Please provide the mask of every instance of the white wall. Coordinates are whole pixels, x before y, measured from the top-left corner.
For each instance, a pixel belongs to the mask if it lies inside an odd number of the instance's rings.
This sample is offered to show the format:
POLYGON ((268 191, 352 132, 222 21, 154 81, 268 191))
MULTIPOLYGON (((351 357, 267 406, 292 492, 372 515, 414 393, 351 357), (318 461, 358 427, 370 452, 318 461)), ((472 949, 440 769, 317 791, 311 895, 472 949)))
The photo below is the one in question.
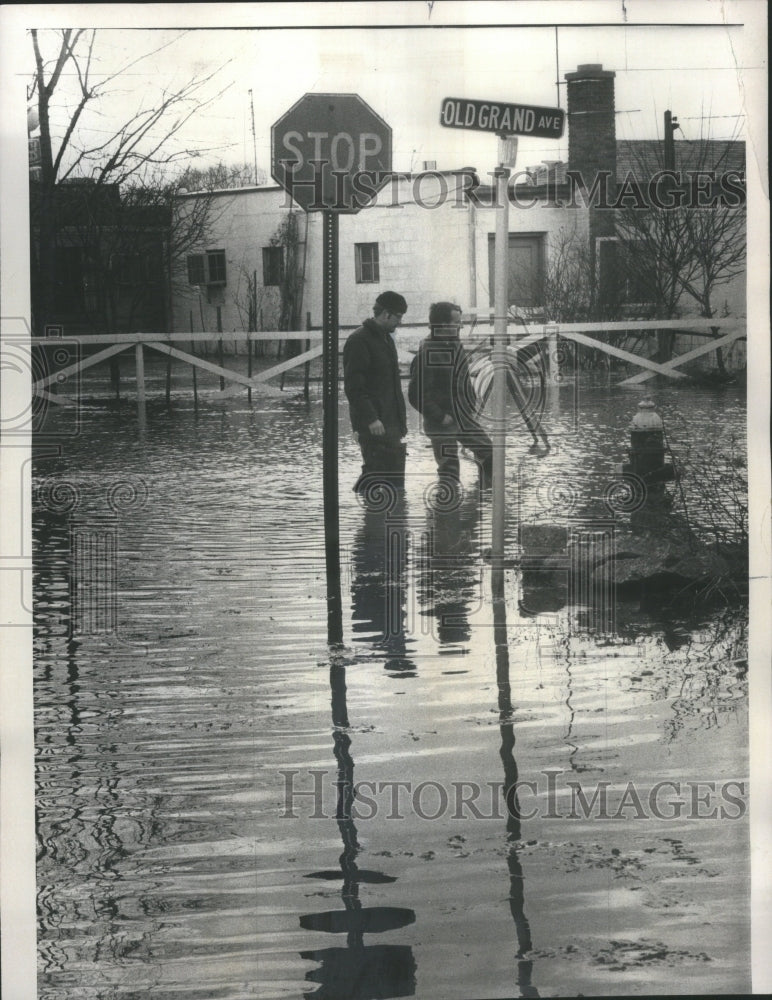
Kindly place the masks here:
MULTIPOLYGON (((201 289, 185 285, 185 277, 181 276, 181 287, 173 293, 173 329, 181 333, 190 329, 191 313, 194 331, 217 331, 217 308, 219 304, 223 333, 247 330, 247 275, 256 272, 258 287, 262 288, 263 271, 262 248, 270 245, 270 241, 287 214, 285 191, 277 188, 250 188, 224 192, 215 196, 209 242, 200 250, 225 249, 227 285, 221 291, 216 289, 209 295, 205 287, 201 289)), ((270 286, 259 293, 259 306, 262 310, 264 329, 275 329, 278 323, 279 289, 270 286)), ((304 221, 301 217, 301 240, 304 236, 304 221)), ((183 212, 187 198, 183 198, 180 205, 183 212)))

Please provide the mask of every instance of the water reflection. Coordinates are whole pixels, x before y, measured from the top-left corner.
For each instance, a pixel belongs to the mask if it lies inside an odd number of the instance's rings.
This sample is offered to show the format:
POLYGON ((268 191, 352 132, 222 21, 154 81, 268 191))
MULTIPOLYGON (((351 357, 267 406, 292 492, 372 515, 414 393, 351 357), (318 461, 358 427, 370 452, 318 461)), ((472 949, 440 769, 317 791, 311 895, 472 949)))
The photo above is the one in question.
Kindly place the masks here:
MULTIPOLYGON (((429 826, 370 822, 389 854, 364 837, 367 824, 346 812, 346 794, 321 856, 315 821, 303 839, 275 818, 275 768, 280 762, 319 763, 319 674, 312 666, 325 642, 317 419, 289 402, 256 411, 179 411, 175 420, 152 413, 144 448, 137 447, 134 416, 84 410, 84 433, 67 444, 66 456, 37 465, 36 476, 101 482, 141 475, 151 487, 148 506, 120 523, 119 636, 71 635, 70 517, 35 498, 35 657, 40 985, 48 1000, 67 1000, 82 990, 134 999, 159 993, 206 1000, 309 991, 325 998, 374 995, 535 995, 535 989, 593 995, 630 989, 630 971, 573 955, 579 934, 603 940, 610 920, 644 940, 698 938, 715 961, 679 964, 678 977, 692 990, 742 991, 746 956, 745 824, 702 823, 676 834, 699 863, 678 877, 659 843, 673 826, 641 823, 626 832, 539 819, 501 818, 477 825, 468 856, 439 870, 448 836, 460 827, 445 816, 429 826), (652 865, 621 911, 606 913, 604 871, 595 862, 611 836, 621 851, 652 865), (672 905, 655 897, 663 879, 675 895, 672 905), (255 863, 269 869, 255 891, 255 863), (588 848, 577 861, 575 844, 586 835, 588 848), (308 899, 309 886, 329 893, 308 899), (497 920, 504 934, 486 933, 497 920)), ((682 776, 711 779, 745 774, 745 632, 740 613, 687 608, 681 616, 626 600, 618 603, 614 639, 565 623, 569 614, 518 617, 514 603, 522 578, 509 574, 509 647, 503 619, 497 628, 498 718, 495 703, 487 578, 480 609, 474 576, 485 507, 424 511, 416 486, 409 494, 412 543, 405 511, 363 511, 342 497, 341 521, 352 550, 354 643, 369 661, 357 667, 369 713, 366 737, 348 730, 344 672, 330 676, 335 736, 320 742, 347 789, 368 755, 368 778, 382 776, 400 752, 419 775, 451 780, 492 771, 502 780, 531 779, 557 762, 567 770, 598 759, 610 780, 657 780, 677 765, 682 776), (470 652, 466 676, 445 678, 448 656, 462 646, 470 652), (426 627, 422 636, 410 622, 412 593, 426 627), (564 661, 555 649, 563 629, 572 629, 564 661), (398 666, 411 685, 394 683, 398 666)), ((629 420, 629 396, 607 399, 590 390, 584 432, 528 472, 547 481, 619 459, 620 428, 629 420)), ((732 415, 683 393, 684 439, 710 426, 723 435, 732 415)), ((535 483, 523 480, 522 521, 539 521, 535 483)), ((343 448, 341 479, 354 481, 358 455, 343 448)), ((78 514, 107 513, 104 503, 89 502, 78 514)), ((349 708, 353 711, 354 668, 348 665, 349 708)))
POLYGON ((463 497, 451 490, 446 494, 435 494, 427 504, 426 530, 423 540, 417 586, 418 600, 423 609, 421 614, 434 616, 434 636, 441 646, 470 641, 469 613, 471 601, 479 595, 479 579, 475 573, 473 560, 476 553, 480 512, 480 496, 478 490, 472 490, 463 497))
POLYGON ((351 562, 352 570, 352 629, 354 642, 367 642, 373 650, 384 656, 386 670, 404 676, 415 675, 415 664, 410 654, 412 643, 406 639, 407 602, 407 577, 410 529, 407 518, 407 507, 403 494, 385 509, 374 506, 367 507, 353 543, 351 562))
POLYGON ((303 929, 335 934, 346 934, 346 947, 330 947, 300 952, 301 958, 321 963, 319 968, 306 973, 306 980, 321 984, 311 996, 322 1000, 367 1000, 415 995, 416 965, 411 946, 405 945, 365 945, 364 935, 394 930, 415 923, 415 910, 390 906, 363 906, 359 893, 360 884, 386 884, 395 882, 396 878, 377 871, 360 869, 356 862, 360 847, 352 812, 355 801, 354 770, 346 701, 346 670, 341 664, 332 663, 330 673, 334 750, 337 767, 337 796, 336 820, 343 846, 339 860, 340 871, 322 871, 307 873, 309 878, 342 880, 341 897, 344 909, 301 915, 299 921, 303 929))
POLYGON ((508 642, 504 585, 504 571, 500 568, 492 568, 493 617, 500 733, 501 738, 500 755, 503 765, 507 815, 507 861, 509 880, 509 905, 515 928, 517 943, 517 983, 520 997, 540 996, 532 983, 533 962, 525 957, 532 949, 530 925, 525 913, 524 875, 519 855, 521 835, 520 811, 517 793, 518 769, 515 754, 514 712, 511 695, 509 646, 508 642))

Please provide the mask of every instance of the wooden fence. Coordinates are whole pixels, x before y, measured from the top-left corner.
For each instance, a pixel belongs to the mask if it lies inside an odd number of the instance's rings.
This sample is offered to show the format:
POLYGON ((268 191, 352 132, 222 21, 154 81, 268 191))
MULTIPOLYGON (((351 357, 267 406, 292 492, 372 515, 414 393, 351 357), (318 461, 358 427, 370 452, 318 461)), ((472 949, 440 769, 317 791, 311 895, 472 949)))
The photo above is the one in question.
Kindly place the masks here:
MULTIPOLYGON (((197 405, 196 369, 220 376, 220 392, 214 395, 221 398, 246 388, 250 400, 253 392, 270 396, 282 396, 282 389, 267 383, 295 368, 305 366, 304 390, 307 395, 310 362, 322 356, 322 331, 310 329, 301 331, 210 333, 131 333, 108 335, 85 335, 68 339, 77 341, 81 350, 92 346, 98 349, 70 365, 35 381, 32 387, 34 394, 56 404, 66 405, 76 401, 62 392, 51 392, 49 387, 85 370, 126 352, 134 353, 137 406, 142 411, 145 405, 145 350, 155 351, 182 362, 192 366, 194 399, 197 405), (255 374, 252 370, 254 343, 277 340, 301 342, 303 348, 299 353, 255 374), (247 345, 248 370, 246 374, 225 366, 222 345, 223 339, 247 345), (213 342, 220 344, 218 364, 192 353, 194 345, 213 342), (225 381, 232 383, 230 390, 225 388, 225 381), (188 351, 174 345, 186 345, 188 351)), ((618 383, 622 386, 638 386, 659 374, 675 380, 684 379, 683 365, 709 353, 728 346, 746 336, 745 325, 737 321, 721 321, 716 319, 672 320, 529 324, 511 321, 510 346, 519 349, 544 341, 548 381, 555 382, 559 340, 563 339, 595 350, 633 365, 642 370, 618 383), (706 343, 662 363, 590 336, 599 333, 633 333, 655 335, 662 330, 706 337, 706 343)), ((409 362, 413 353, 405 348, 405 340, 427 330, 424 324, 405 324, 397 335, 398 354, 402 362, 409 362)), ((464 336, 465 343, 478 345, 490 337, 491 319, 474 320, 464 336)), ((55 348, 61 337, 36 338, 29 340, 33 348, 55 348)), ((344 333, 355 327, 340 327, 344 333)))

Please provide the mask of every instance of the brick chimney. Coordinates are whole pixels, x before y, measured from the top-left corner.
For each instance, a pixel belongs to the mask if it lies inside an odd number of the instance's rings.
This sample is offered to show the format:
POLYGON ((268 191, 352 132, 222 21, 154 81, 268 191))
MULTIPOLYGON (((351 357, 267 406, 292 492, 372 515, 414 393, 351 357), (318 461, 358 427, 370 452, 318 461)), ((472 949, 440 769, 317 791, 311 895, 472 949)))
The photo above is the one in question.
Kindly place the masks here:
POLYGON ((614 71, 603 70, 602 64, 583 64, 574 72, 566 73, 568 114, 569 170, 580 172, 588 189, 592 186, 597 172, 601 170, 611 171, 612 185, 616 178, 616 146, 614 100, 614 71))
MULTIPOLYGON (((616 188, 616 146, 614 100, 614 72, 603 70, 602 64, 583 64, 574 72, 565 74, 567 84, 569 159, 569 170, 579 172, 586 190, 591 190, 600 171, 606 171, 609 175, 607 182, 608 197, 613 201, 616 188)), ((594 271, 598 277, 598 286, 590 293, 601 302, 614 298, 616 285, 616 245, 606 239, 615 235, 614 211, 598 207, 589 209, 589 248, 594 271)))

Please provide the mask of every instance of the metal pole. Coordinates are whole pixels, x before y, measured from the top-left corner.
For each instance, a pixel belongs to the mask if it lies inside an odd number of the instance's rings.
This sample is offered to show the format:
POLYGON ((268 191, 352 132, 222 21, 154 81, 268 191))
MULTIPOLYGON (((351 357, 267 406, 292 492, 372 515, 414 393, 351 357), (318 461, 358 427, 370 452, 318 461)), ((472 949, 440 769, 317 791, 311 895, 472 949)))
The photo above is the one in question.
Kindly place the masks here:
POLYGON ((672 116, 670 109, 664 112, 664 168, 667 170, 675 170, 674 132, 674 128, 672 116))
MULTIPOLYGON (((506 442, 506 351, 508 308, 508 208, 507 185, 510 170, 500 164, 495 171, 496 183, 496 204, 494 334, 492 357, 494 369, 493 402, 493 420, 492 533, 492 560, 494 569, 502 567, 504 555, 505 480, 506 442)), ((499 152, 501 159, 505 156, 504 140, 499 139, 499 152)), ((501 573, 493 573, 494 584, 501 583, 501 573)))
POLYGON ((343 643, 338 497, 338 214, 326 209, 323 213, 323 489, 327 600, 328 643, 332 645, 343 643))

